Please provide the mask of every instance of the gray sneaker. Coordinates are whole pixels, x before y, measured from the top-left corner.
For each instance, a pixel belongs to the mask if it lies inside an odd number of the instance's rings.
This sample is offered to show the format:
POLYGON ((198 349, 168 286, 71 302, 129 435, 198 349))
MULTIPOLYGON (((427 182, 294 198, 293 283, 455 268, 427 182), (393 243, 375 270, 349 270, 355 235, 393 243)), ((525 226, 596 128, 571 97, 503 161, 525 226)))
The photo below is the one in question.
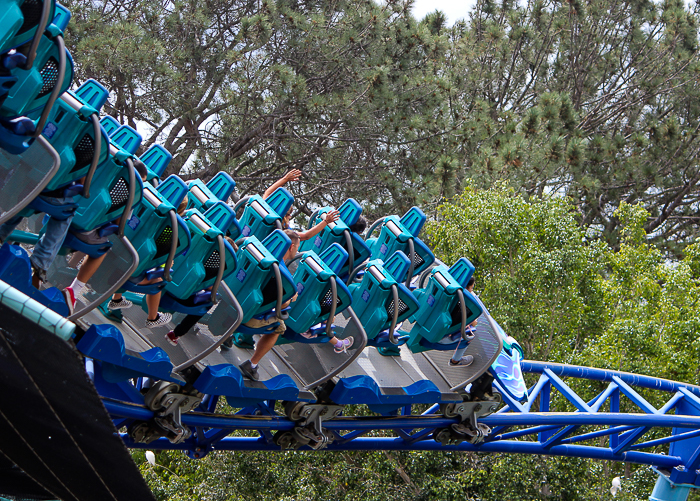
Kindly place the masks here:
POLYGON ((244 377, 246 377, 255 381, 259 380, 258 368, 253 368, 250 360, 248 360, 239 365, 239 368, 244 377))
POLYGON ((468 366, 472 364, 474 360, 473 356, 469 355, 467 355, 463 357, 458 361, 453 361, 451 358, 449 362, 449 367, 466 366, 468 366))

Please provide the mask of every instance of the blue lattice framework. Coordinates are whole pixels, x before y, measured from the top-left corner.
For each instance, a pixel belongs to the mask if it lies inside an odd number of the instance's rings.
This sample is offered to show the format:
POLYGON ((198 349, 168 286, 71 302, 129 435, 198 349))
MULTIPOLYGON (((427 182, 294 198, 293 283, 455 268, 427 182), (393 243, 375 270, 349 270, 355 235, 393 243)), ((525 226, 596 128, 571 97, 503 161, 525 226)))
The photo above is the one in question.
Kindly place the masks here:
MULTIPOLYGON (((348 417, 342 416, 323 422, 323 427, 335 433, 338 439, 327 446, 327 450, 439 450, 519 453, 579 457, 648 464, 668 473, 670 480, 678 484, 696 484, 698 463, 700 459, 700 387, 646 376, 577 366, 524 361, 523 372, 540 374, 539 380, 529 391, 529 402, 523 405, 510 399, 502 392, 505 406, 480 421, 492 428, 491 434, 479 445, 468 443, 444 446, 434 440, 437 431, 457 423, 460 418, 446 418, 436 405, 418 415, 405 408, 396 416, 348 417), (590 401, 584 401, 562 378, 576 378, 609 383, 606 388, 590 401), (659 410, 641 396, 637 389, 647 389, 668 393, 666 402, 659 410), (643 437, 652 429, 669 431, 664 437, 644 441, 643 437), (361 437, 369 431, 393 431, 394 437, 361 437), (557 393, 557 406, 566 405, 570 410, 553 412, 550 407, 557 393), (590 444, 600 442, 600 437, 606 437, 607 446, 590 444), (634 407, 634 412, 620 412, 621 402, 624 409, 634 407)), ((192 413, 182 416, 182 422, 197 431, 186 441, 175 446, 163 438, 147 444, 134 443, 125 434, 123 438, 129 447, 141 448, 189 450, 192 457, 201 457, 211 450, 279 450, 272 440, 272 432, 293 430, 295 423, 273 411, 274 401, 265 406, 243 409, 235 415, 192 413), (226 437, 235 430, 258 430, 259 437, 226 437)), ((120 426, 138 420, 149 420, 153 414, 144 408, 106 400, 105 405, 120 426)), ((216 403, 210 401, 209 409, 216 403)))

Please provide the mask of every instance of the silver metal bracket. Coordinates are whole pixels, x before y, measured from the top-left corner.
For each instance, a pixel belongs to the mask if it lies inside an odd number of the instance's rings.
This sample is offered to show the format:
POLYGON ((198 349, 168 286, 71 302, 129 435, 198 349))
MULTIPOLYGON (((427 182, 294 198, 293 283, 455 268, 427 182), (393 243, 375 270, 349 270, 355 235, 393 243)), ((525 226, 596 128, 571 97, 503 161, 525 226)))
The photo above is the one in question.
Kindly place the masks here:
POLYGON ((461 403, 449 404, 440 407, 444 416, 450 418, 459 417, 460 421, 449 426, 450 427, 437 430, 434 434, 434 439, 444 445, 456 445, 466 440, 475 445, 483 442, 486 437, 490 434, 491 430, 487 425, 478 422, 478 418, 488 416, 497 410, 501 402, 501 397, 499 393, 494 392, 493 399, 486 400, 466 401, 461 403))
POLYGON ((322 449, 337 439, 335 433, 323 427, 323 421, 332 419, 341 414, 343 406, 322 404, 308 404, 301 402, 289 402, 285 408, 286 415, 298 425, 290 432, 278 433, 275 437, 275 443, 283 448, 290 448, 297 449, 302 446, 308 446, 316 450, 322 449))
POLYGON ((147 443, 160 437, 165 436, 172 443, 177 445, 191 436, 191 430, 181 422, 182 413, 188 412, 199 405, 204 395, 196 391, 190 392, 183 392, 183 388, 177 384, 166 381, 160 381, 151 387, 144 397, 144 404, 155 413, 152 422, 140 423, 133 427, 130 434, 135 441, 147 443))

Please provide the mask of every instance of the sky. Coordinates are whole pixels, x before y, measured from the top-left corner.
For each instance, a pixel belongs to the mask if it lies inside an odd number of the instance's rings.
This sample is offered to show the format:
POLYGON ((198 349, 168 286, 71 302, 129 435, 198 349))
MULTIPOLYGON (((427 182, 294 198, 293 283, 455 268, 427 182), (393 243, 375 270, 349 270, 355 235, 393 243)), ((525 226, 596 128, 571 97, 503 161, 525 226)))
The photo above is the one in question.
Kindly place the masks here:
POLYGON ((413 10, 413 14, 417 19, 421 19, 427 14, 436 10, 440 10, 446 14, 450 25, 460 19, 466 18, 468 13, 476 2, 476 0, 415 0, 413 10))

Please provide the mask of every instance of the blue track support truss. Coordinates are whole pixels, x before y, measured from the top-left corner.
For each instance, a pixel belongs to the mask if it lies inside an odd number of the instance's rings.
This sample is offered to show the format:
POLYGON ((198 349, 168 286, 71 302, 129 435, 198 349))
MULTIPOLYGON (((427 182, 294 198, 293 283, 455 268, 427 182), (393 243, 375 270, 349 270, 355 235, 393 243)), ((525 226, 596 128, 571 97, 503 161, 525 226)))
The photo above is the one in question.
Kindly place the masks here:
MULTIPOLYGON (((325 446, 326 450, 432 450, 498 452, 577 457, 653 465, 665 478, 675 496, 680 492, 676 486, 692 487, 700 482, 696 471, 700 457, 700 387, 646 376, 607 370, 540 362, 523 361, 523 372, 540 376, 530 389, 528 402, 522 405, 501 392, 505 405, 478 421, 491 429, 482 441, 440 442, 440 431, 459 425, 461 418, 436 404, 420 413, 408 407, 393 415, 353 417, 339 415, 333 419, 323 420, 322 427, 332 438, 325 446), (577 385, 588 390, 599 387, 594 398, 584 399, 572 388, 577 385), (393 433, 393 437, 363 437, 366 433, 379 430, 393 433), (660 407, 654 406, 649 400, 663 403, 660 407)), ((233 415, 194 412, 182 415, 182 423, 195 430, 192 437, 179 444, 171 444, 167 439, 158 439, 148 444, 133 442, 126 434, 122 436, 128 447, 141 448, 186 450, 191 457, 202 457, 211 450, 281 450, 272 433, 293 432, 299 423, 275 411, 275 401, 244 409, 233 415), (258 431, 259 437, 227 436, 238 430, 258 431)), ((119 426, 151 418, 154 414, 145 408, 105 399, 105 405, 119 426)), ((685 499, 673 497, 657 497, 656 499, 685 499)))

